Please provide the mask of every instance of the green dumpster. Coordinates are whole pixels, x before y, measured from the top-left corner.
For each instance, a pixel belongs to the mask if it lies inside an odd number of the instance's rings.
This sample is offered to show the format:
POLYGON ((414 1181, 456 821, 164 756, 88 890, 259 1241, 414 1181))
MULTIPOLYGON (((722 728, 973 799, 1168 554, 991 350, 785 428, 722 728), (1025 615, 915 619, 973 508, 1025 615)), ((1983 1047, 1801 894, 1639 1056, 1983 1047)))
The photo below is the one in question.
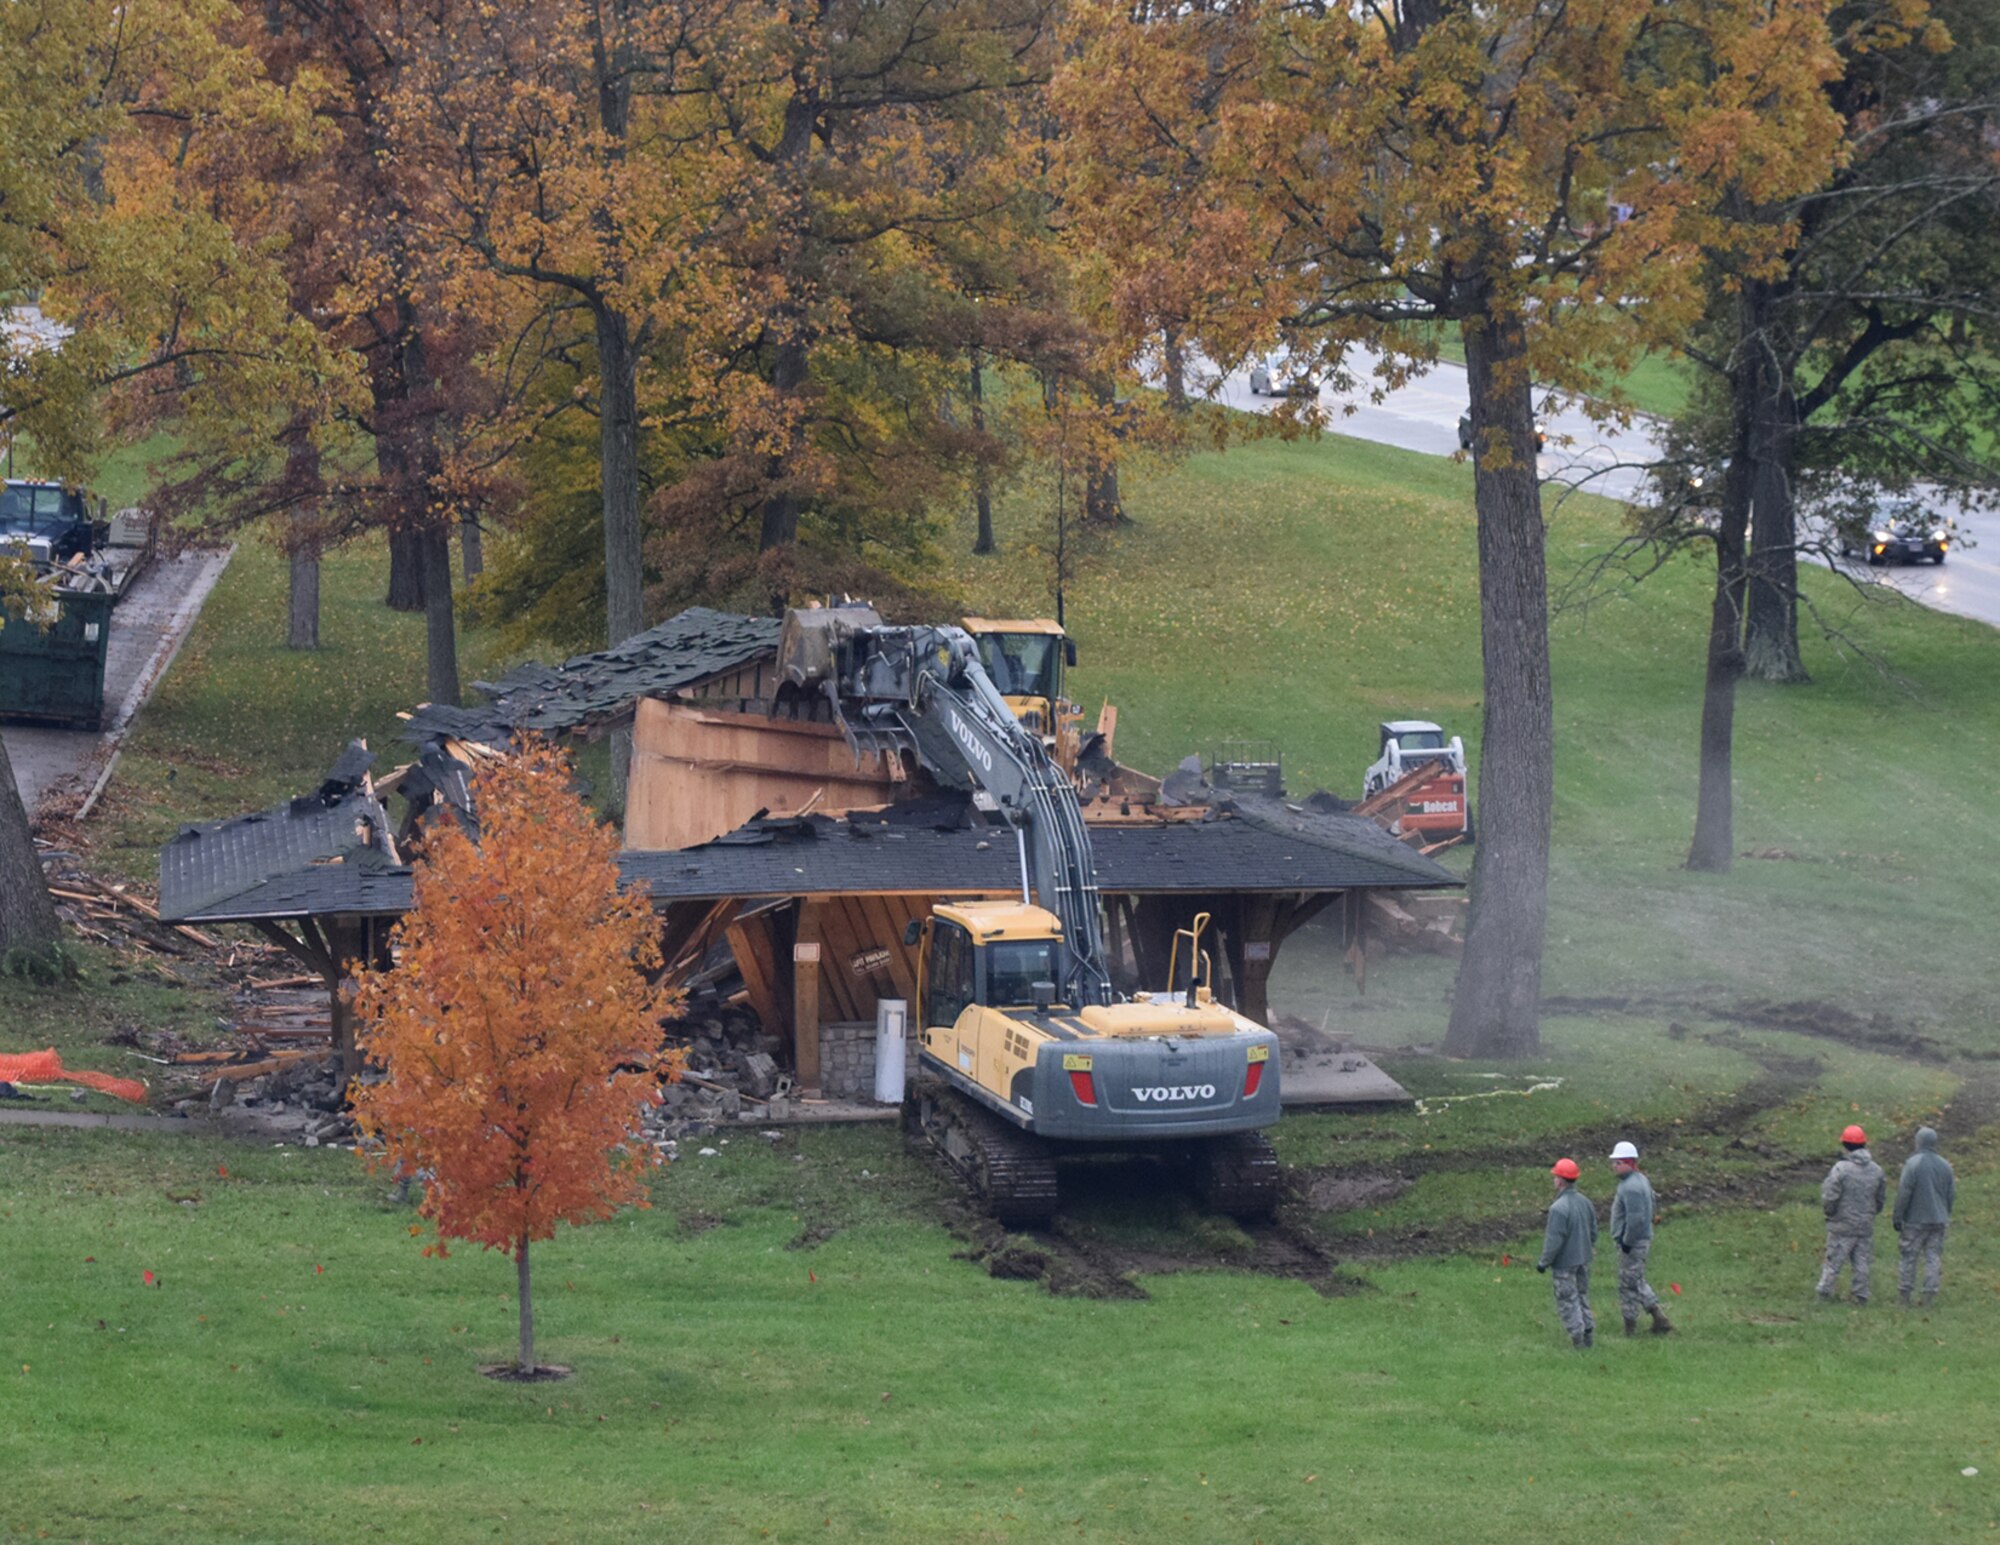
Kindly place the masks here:
POLYGON ((56 616, 51 625, 25 619, 16 609, 9 609, 0 632, 0 717, 43 721, 94 730, 100 728, 104 711, 104 682, 114 596, 95 594, 60 594, 55 598, 56 616))

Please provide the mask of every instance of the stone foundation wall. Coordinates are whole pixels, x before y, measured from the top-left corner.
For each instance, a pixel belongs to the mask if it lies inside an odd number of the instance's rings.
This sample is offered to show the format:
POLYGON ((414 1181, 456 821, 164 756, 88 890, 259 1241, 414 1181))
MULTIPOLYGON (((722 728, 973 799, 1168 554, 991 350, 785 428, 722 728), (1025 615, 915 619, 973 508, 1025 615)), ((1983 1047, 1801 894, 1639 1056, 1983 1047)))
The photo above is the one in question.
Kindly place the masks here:
MULTIPOLYGON (((873 1021, 825 1023, 820 1028, 820 1062, 823 1093, 829 1098, 868 1101, 873 1099, 876 1053, 876 1027, 873 1021)), ((913 1018, 906 1022, 905 1047, 905 1071, 914 1070, 918 1050, 913 1018)))

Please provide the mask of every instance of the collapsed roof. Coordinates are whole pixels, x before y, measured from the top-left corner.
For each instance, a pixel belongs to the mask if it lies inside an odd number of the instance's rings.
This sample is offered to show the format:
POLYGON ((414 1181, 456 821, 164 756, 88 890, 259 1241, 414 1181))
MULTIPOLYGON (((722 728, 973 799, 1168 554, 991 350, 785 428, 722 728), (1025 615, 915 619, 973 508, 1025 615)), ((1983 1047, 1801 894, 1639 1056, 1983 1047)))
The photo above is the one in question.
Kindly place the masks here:
POLYGON ((248 920, 348 913, 371 914, 408 909, 412 871, 400 863, 388 814, 367 776, 375 758, 360 741, 350 742, 317 790, 262 811, 205 826, 186 826, 162 849, 159 908, 170 919, 248 920))
POLYGON ((505 746, 516 731, 563 732, 614 723, 630 714, 638 699, 675 691, 751 662, 775 650, 781 625, 778 619, 742 615, 695 607, 602 651, 575 656, 555 667, 530 662, 516 668, 495 682, 474 684, 491 702, 471 709, 429 703, 412 712, 403 737, 420 744, 442 737, 505 746))

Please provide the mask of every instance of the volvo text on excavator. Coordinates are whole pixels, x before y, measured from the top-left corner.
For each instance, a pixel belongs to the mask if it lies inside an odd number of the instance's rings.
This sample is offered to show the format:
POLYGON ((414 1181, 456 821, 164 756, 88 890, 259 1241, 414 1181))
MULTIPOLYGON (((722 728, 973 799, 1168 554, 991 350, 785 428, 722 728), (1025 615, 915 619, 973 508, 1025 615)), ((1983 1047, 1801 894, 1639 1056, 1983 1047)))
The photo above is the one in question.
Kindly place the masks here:
POLYGON ((1056 1158, 1067 1153, 1147 1149, 1188 1158, 1209 1205, 1242 1217, 1268 1214, 1277 1201, 1278 1166, 1262 1131, 1279 1116, 1279 1061, 1276 1035, 1214 999, 1200 946, 1203 917, 1178 936, 1167 989, 1118 1001, 1105 960, 1090 841, 1073 786, 1038 735, 1025 729, 983 666, 978 645, 962 628, 886 625, 866 607, 842 606, 788 613, 779 645, 779 668, 794 687, 822 692, 856 754, 912 752, 940 785, 967 790, 987 820, 1013 832, 1023 879, 1019 899, 940 903, 906 943, 919 944, 919 1054, 910 1118, 1006 1224, 1044 1222, 1058 1203, 1056 1158))

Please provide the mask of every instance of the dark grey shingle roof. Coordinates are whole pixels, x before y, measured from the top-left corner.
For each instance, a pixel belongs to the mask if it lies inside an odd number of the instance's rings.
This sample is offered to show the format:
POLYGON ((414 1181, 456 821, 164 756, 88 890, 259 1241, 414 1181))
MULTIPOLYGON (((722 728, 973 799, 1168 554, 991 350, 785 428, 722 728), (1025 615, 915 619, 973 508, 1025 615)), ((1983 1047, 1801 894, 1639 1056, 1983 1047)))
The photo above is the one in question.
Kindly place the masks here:
MULTIPOLYGON (((1009 891, 1019 885, 1019 859, 1011 834, 995 829, 940 830, 928 825, 886 825, 865 815, 852 822, 820 818, 788 823, 768 841, 745 840, 749 832, 686 850, 624 853, 619 859, 627 881, 645 881, 655 901, 811 893, 1009 891)), ((1239 818, 1155 826, 1093 826, 1092 853, 1100 889, 1116 893, 1330 890, 1352 888, 1442 888, 1461 884, 1457 877, 1358 818, 1319 817, 1312 831, 1283 832, 1239 818)))
POLYGON ((576 656, 555 667, 538 664, 521 665, 496 682, 474 684, 492 700, 492 706, 463 709, 429 704, 412 713, 404 738, 421 743, 441 734, 501 745, 513 729, 560 731, 625 714, 640 697, 672 691, 748 663, 776 649, 780 620, 693 608, 605 650, 576 656))
POLYGON ((262 918, 284 919, 335 914, 398 917, 412 906, 413 872, 405 866, 373 867, 354 862, 330 862, 260 881, 243 891, 185 913, 168 910, 163 901, 162 915, 173 921, 218 923, 262 918))
MULTIPOLYGON (((206 917, 279 915, 267 910, 238 911, 277 878, 347 875, 391 869, 382 850, 363 838, 360 828, 368 826, 376 843, 392 828, 382 804, 354 788, 342 793, 306 796, 258 813, 203 827, 185 827, 161 852, 160 911, 172 921, 206 917)), ((328 894, 351 879, 315 880, 328 894)), ((317 907, 306 910, 331 911, 342 908, 317 907)))

